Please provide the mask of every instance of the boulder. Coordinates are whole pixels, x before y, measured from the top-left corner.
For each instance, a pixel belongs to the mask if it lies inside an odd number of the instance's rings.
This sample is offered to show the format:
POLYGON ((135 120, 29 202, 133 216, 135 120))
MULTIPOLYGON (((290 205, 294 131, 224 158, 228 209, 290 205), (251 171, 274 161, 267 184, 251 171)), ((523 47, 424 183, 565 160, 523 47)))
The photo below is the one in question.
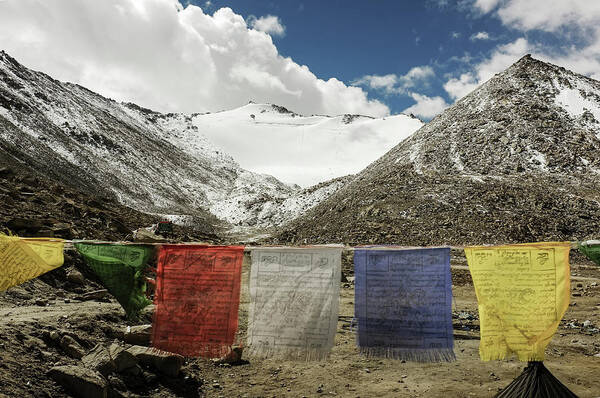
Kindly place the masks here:
POLYGON ((86 368, 94 370, 105 376, 115 371, 116 367, 114 363, 111 359, 108 350, 102 345, 98 344, 86 355, 81 359, 83 364, 86 368))
POLYGON ((150 344, 152 325, 148 324, 147 325, 127 326, 127 327, 123 335, 123 340, 129 344, 147 346, 150 344))
POLYGON ((85 284, 85 280, 83 274, 77 270, 73 269, 67 273, 67 280, 74 283, 81 285, 85 284))
POLYGON ((48 376, 67 390, 75 397, 90 398, 107 398, 108 394, 108 383, 99 373, 92 371, 83 367, 67 365, 68 366, 57 366, 50 369, 48 376))
POLYGON ((70 356, 77 359, 81 359, 85 354, 85 350, 81 346, 75 339, 68 335, 64 335, 61 339, 59 344, 64 351, 70 356))
POLYGON ((155 348, 135 345, 126 350, 136 357, 140 364, 151 367, 166 375, 174 377, 178 375, 181 368, 184 362, 184 357, 178 354, 162 351, 155 348))
POLYGON ((98 344, 86 355, 82 359, 83 365, 87 368, 94 370, 106 376, 114 372, 122 372, 137 365, 137 359, 133 355, 117 344, 113 344, 107 348, 99 344, 98 344))
POLYGON ((222 365, 226 364, 233 365, 242 363, 243 346, 233 346, 231 352, 223 357, 218 359, 213 359, 212 362, 218 365, 222 365))
POLYGON ((116 371, 120 373, 128 369, 134 368, 138 364, 138 360, 134 355, 117 344, 113 343, 108 349, 109 354, 116 367, 116 371))

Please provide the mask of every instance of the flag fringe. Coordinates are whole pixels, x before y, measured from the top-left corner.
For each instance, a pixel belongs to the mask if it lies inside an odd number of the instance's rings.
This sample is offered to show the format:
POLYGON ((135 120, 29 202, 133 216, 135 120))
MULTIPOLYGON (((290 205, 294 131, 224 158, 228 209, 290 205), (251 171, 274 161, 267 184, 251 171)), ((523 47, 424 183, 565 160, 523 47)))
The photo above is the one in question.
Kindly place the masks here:
POLYGON ((456 360, 456 356, 452 348, 420 349, 412 349, 386 347, 381 347, 359 347, 360 353, 368 357, 378 357, 416 362, 452 362, 456 360))
POLYGON ((538 353, 534 352, 524 353, 522 352, 520 353, 507 350, 495 350, 487 348, 484 350, 480 350, 480 359, 483 361, 488 361, 503 360, 509 358, 512 354, 516 354, 519 361, 524 362, 540 362, 545 360, 544 352, 538 353))
POLYGON ((269 346, 250 346, 246 348, 245 352, 247 351, 249 357, 260 358, 271 358, 283 360, 310 361, 320 361, 327 360, 330 355, 331 348, 321 349, 294 348, 284 347, 277 348, 269 346))

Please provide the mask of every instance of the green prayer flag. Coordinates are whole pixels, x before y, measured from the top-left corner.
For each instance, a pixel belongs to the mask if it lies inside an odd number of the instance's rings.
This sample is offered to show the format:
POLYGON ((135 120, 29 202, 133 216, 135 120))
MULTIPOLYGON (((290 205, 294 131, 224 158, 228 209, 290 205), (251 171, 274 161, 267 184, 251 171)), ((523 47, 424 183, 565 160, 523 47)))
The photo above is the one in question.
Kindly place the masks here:
POLYGON ((146 283, 143 272, 153 253, 154 248, 134 245, 85 243, 75 243, 75 247, 84 258, 86 263, 100 279, 105 287, 117 300, 121 304, 129 318, 135 318, 144 307, 153 302, 146 297, 146 283))
POLYGON ((600 241, 587 241, 585 242, 578 242, 578 246, 579 250, 583 253, 592 261, 598 265, 600 265, 600 241))

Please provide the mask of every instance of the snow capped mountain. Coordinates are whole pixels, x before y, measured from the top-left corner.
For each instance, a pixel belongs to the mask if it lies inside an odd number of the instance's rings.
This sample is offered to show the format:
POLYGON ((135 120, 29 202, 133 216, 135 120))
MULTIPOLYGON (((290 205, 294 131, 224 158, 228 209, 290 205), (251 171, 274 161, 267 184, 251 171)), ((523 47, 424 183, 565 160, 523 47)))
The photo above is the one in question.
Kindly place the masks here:
POLYGON ((423 123, 408 116, 402 115, 379 120, 353 115, 335 117, 321 116, 303 117, 276 105, 250 104, 239 109, 211 114, 162 114, 131 104, 117 103, 77 85, 57 81, 42 73, 29 70, 4 52, 0 52, 0 150, 27 167, 67 185, 92 193, 114 197, 124 204, 145 212, 169 215, 173 219, 182 220, 210 212, 226 222, 244 227, 253 226, 267 227, 290 220, 327 197, 341 187, 347 179, 336 179, 313 188, 302 189, 298 185, 285 183, 270 175, 249 171, 241 167, 233 157, 263 159, 266 164, 281 164, 298 175, 315 173, 326 165, 332 169, 330 177, 339 177, 344 167, 338 162, 311 156, 311 147, 318 145, 335 155, 335 140, 341 137, 354 137, 357 144, 348 152, 359 167, 372 161, 360 155, 361 139, 365 145, 385 144, 381 151, 416 130, 423 123), (274 150, 275 144, 287 141, 289 145, 276 145, 286 151, 274 150), (296 152, 305 162, 292 159, 296 152), (310 166, 320 160, 320 164, 311 171, 310 166))
POLYGON ((600 141, 600 82, 574 73, 560 67, 539 61, 527 56, 465 97, 384 156, 373 166, 385 163, 411 164, 417 172, 423 170, 476 175, 540 174, 567 175, 571 173, 595 173, 600 167, 600 157, 596 149, 600 141))
POLYGON ((349 183, 292 223, 280 236, 281 241, 307 242, 392 243, 417 245, 510 242, 584 238, 597 232, 600 217, 600 82, 526 56, 503 72, 498 74, 431 121, 360 173, 349 183))
POLYGON ((306 187, 331 179, 358 172, 423 125, 420 120, 406 115, 397 115, 379 119, 358 115, 342 115, 333 117, 320 115, 302 116, 276 105, 251 104, 233 110, 192 116, 192 123, 216 145, 230 154, 245 168, 258 172, 272 174, 281 181, 294 182, 306 187))

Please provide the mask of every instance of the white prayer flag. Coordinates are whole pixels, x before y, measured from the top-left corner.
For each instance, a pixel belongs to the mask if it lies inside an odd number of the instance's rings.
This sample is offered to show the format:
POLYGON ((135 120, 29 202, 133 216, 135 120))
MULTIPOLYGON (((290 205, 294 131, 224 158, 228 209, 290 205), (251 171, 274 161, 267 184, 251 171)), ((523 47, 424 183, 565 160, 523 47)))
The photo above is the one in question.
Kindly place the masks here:
POLYGON ((327 358, 334 344, 334 338, 337 329, 342 247, 313 247, 303 248, 287 248, 283 247, 263 248, 252 250, 252 262, 250 280, 250 306, 248 336, 248 351, 251 356, 306 360, 322 360, 327 358))

